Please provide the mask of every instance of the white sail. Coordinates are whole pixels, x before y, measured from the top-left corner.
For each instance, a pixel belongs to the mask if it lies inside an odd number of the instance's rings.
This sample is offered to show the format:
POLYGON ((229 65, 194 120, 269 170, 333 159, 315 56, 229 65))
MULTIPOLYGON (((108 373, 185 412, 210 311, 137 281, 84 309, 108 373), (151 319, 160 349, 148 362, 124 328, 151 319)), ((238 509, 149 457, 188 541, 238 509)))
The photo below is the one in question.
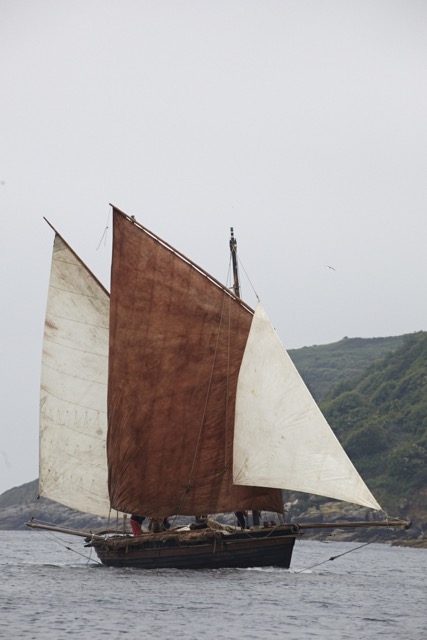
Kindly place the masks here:
POLYGON ((352 464, 302 380, 271 324, 262 306, 258 305, 253 320, 238 379, 234 441, 234 456, 233 475, 235 484, 273 487, 321 495, 377 509, 381 508, 352 464))
POLYGON ((40 420, 40 467, 39 490, 40 494, 67 506, 88 513, 107 517, 110 509, 107 484, 106 440, 107 424, 107 396, 109 321, 109 296, 96 279, 60 237, 55 235, 45 325, 41 381, 40 420))

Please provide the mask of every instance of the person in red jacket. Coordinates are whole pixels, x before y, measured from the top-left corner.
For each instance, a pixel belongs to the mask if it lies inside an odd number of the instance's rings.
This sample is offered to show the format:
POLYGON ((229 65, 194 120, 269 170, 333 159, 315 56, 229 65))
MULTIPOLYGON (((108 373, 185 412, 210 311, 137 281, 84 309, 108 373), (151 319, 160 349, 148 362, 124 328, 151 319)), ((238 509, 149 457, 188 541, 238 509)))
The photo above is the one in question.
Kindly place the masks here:
POLYGON ((132 530, 133 535, 136 536, 142 535, 142 531, 141 526, 145 518, 144 516, 140 516, 135 514, 132 514, 130 519, 130 523, 132 530))

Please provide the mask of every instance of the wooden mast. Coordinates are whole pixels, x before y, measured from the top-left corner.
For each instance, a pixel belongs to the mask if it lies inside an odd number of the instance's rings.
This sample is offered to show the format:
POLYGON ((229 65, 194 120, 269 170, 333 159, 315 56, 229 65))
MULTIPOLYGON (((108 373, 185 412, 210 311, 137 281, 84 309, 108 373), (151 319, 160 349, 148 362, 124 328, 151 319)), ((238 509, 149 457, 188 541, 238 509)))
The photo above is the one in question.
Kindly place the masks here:
MULTIPOLYGON (((237 241, 234 235, 234 229, 232 226, 230 229, 230 243, 229 241, 232 262, 233 270, 233 277, 234 281, 233 286, 233 290, 236 297, 240 298, 240 287, 238 267, 237 252, 237 241)), ((253 524, 254 526, 258 526, 260 523, 260 514, 261 512, 257 510, 252 510, 253 524)))
POLYGON ((232 287, 235 295, 240 298, 240 287, 238 270, 237 251, 237 242, 234 235, 234 230, 232 226, 230 229, 230 249, 232 261, 234 282, 232 287))

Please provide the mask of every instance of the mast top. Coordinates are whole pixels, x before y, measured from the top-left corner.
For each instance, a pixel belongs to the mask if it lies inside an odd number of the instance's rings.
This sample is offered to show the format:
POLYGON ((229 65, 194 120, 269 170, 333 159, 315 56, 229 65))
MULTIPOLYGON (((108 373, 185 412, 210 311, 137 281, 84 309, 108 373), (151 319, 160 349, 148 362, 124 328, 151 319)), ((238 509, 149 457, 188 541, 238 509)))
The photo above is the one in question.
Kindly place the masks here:
POLYGON ((234 229, 232 226, 230 229, 230 249, 233 268, 233 272, 234 282, 232 289, 233 289, 235 295, 240 298, 240 287, 238 270, 237 253, 237 243, 236 239, 234 235, 234 229))

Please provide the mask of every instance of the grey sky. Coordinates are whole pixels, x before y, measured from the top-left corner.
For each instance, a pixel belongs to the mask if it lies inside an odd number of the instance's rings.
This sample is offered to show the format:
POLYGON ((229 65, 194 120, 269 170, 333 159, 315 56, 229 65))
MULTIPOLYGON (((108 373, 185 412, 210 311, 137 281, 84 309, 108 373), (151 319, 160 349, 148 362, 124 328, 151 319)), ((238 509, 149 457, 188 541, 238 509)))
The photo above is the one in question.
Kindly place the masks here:
MULTIPOLYGON (((336 341, 345 336, 389 336, 427 329, 426 177, 427 161, 427 3, 423 0, 280 0, 169 0, 50 0, 0 0, 0 127, 1 391, 0 492, 38 476, 38 400, 42 333, 53 236, 41 217, 46 216, 101 280, 108 285, 110 230, 98 249, 108 220, 111 201, 224 281, 227 277, 229 226, 235 226, 241 260, 284 344, 290 348, 336 341)), ((243 297, 255 304, 250 286, 243 278, 243 297)))

